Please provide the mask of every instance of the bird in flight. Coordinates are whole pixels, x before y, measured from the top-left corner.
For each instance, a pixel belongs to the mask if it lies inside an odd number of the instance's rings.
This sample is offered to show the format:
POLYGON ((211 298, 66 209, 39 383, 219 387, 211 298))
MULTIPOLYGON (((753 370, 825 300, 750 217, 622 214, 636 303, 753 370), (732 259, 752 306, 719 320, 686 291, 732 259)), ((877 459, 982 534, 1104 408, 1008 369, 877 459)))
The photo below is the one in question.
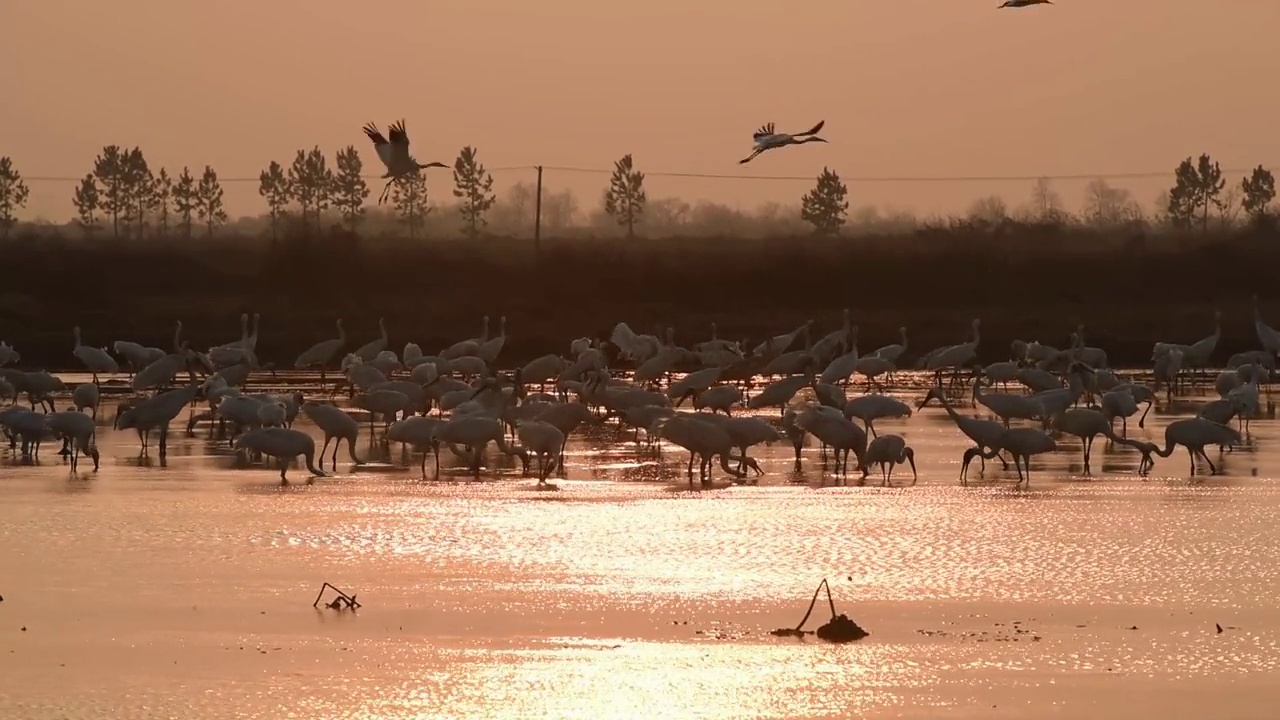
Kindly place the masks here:
POLYGON ((768 123, 757 130, 753 135, 755 148, 753 154, 739 162, 745 164, 764 151, 789 145, 810 142, 828 142, 816 135, 823 127, 825 121, 821 121, 812 128, 806 132, 792 134, 776 133, 774 123, 768 123))
POLYGON ((379 198, 378 204, 384 203, 393 183, 416 174, 422 169, 434 167, 448 168, 445 164, 437 162, 419 164, 409 153, 409 141, 403 120, 389 127, 390 142, 385 138, 373 123, 369 123, 363 128, 365 133, 373 143, 379 157, 388 170, 381 178, 389 178, 379 198))
POLYGON ((1039 4, 1053 4, 1051 0, 1006 0, 1003 4, 998 7, 998 9, 1007 8, 1017 8, 1026 7, 1039 4))

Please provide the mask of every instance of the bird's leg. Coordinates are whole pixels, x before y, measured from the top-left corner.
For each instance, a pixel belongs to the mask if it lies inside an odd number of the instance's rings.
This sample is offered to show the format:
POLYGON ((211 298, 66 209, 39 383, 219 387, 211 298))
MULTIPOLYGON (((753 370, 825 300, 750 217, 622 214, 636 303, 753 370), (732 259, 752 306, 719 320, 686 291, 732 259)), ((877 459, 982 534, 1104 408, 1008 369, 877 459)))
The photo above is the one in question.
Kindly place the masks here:
MULTIPOLYGON (((320 447, 320 469, 324 471, 324 455, 326 450, 329 450, 329 442, 333 439, 328 436, 324 436, 324 445, 320 447)), ((342 442, 339 438, 338 442, 342 442)))
POLYGON ((1211 470, 1211 474, 1217 474, 1217 469, 1202 448, 1199 451, 1200 455, 1205 459, 1211 470))

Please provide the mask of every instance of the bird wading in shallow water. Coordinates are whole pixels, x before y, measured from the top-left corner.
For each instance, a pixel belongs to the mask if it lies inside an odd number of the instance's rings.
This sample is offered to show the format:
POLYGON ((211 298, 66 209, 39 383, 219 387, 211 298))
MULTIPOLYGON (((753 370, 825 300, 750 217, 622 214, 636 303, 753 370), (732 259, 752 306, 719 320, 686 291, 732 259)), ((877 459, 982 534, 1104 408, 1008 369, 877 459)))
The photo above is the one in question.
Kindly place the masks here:
POLYGON ((390 140, 383 136, 374 124, 368 123, 364 128, 365 133, 373 143, 379 157, 388 170, 381 178, 389 178, 379 198, 379 205, 384 202, 393 184, 403 179, 417 174, 420 170, 433 167, 448 168, 445 164, 437 162, 420 164, 409 154, 409 141, 403 120, 389 127, 390 140))
POLYGON ((776 133, 774 123, 768 123, 757 130, 753 135, 755 149, 750 156, 740 161, 740 164, 745 164, 764 151, 785 146, 810 142, 829 142, 815 135, 823 128, 825 121, 821 121, 812 128, 806 132, 792 134, 776 133))

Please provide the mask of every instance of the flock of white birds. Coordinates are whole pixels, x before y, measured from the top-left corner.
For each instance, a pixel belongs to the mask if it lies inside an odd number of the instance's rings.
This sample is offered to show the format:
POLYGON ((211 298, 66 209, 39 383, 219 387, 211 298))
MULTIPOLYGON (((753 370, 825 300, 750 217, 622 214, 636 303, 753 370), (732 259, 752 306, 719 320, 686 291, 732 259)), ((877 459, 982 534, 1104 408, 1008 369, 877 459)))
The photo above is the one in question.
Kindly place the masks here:
POLYGON ((354 464, 361 422, 329 398, 345 385, 353 407, 367 413, 371 442, 399 443, 420 453, 423 478, 429 451, 438 472, 441 446, 468 460, 477 475, 489 445, 520 459, 527 474, 536 458, 539 486, 563 463, 566 439, 584 423, 613 419, 654 443, 661 440, 689 451, 689 484, 696 459, 702 483, 710 482, 713 461, 736 480, 762 471, 748 452, 755 445, 785 440, 794 447, 797 470, 809 434, 834 453, 836 476, 847 477, 851 453, 864 479, 876 467, 887 485, 896 464, 910 464, 915 482, 914 452, 901 435, 876 433, 876 421, 905 418, 936 400, 973 444, 963 457, 961 481, 972 459, 1013 459, 1020 482, 1029 479, 1031 457, 1059 449, 1054 435, 1080 438, 1086 474, 1096 436, 1138 449, 1143 473, 1180 445, 1188 451, 1194 476, 1197 456, 1216 471, 1204 448, 1239 444, 1241 429, 1260 412, 1260 391, 1275 370, 1280 334, 1259 317, 1255 297, 1255 330, 1263 349, 1233 355, 1214 383, 1220 399, 1206 404, 1195 417, 1169 423, 1163 447, 1128 437, 1128 420, 1141 410, 1140 427, 1162 390, 1167 398, 1194 372, 1208 369, 1221 334, 1221 312, 1213 333, 1192 344, 1156 343, 1150 385, 1110 371, 1105 351, 1085 344, 1081 326, 1062 350, 1037 342, 1013 341, 1010 360, 983 365, 977 362, 980 322, 973 319, 967 341, 921 353, 911 369, 931 372, 935 382, 917 407, 883 392, 907 356, 908 336, 863 355, 858 351, 858 329, 845 309, 841 325, 815 340, 812 320, 751 348, 719 337, 713 323, 710 338, 687 347, 676 345, 672 328, 644 335, 619 322, 608 339, 578 338, 566 354, 546 354, 505 373, 495 367, 508 335, 504 316, 492 337, 486 315, 481 334, 429 355, 410 342, 399 355, 389 349, 386 324, 379 320, 380 336, 349 353, 342 320, 336 321, 337 336, 309 347, 294 361, 295 370, 319 371, 323 398, 307 400, 301 392, 248 392, 248 379, 276 369, 256 357, 260 316, 241 315, 241 338, 200 352, 190 349, 177 322, 171 351, 116 340, 111 351, 83 344, 79 327, 73 328, 73 355, 93 377, 69 389, 71 408, 55 410, 69 390, 62 379, 48 371, 12 369, 22 358, 11 345, 0 341, 0 401, 13 401, 0 412, 0 424, 14 452, 26 459, 37 457, 42 441, 60 440, 74 472, 82 454, 99 466, 96 432, 103 379, 127 372, 127 392, 117 407, 112 427, 136 430, 145 455, 154 432, 163 459, 171 424, 189 405, 188 435, 204 420, 249 457, 276 457, 283 482, 290 463, 301 455, 313 476, 323 476, 324 455, 333 442, 332 466, 344 439, 354 464), (325 439, 318 457, 312 436, 291 427, 299 412, 315 424, 325 439), (967 398, 990 418, 963 415, 956 402, 967 398), (634 368, 626 379, 609 367, 609 357, 634 368), (327 373, 336 370, 342 374, 326 395, 327 373), (848 396, 855 382, 865 381, 866 393, 848 396), (777 420, 750 412, 777 408, 777 420))

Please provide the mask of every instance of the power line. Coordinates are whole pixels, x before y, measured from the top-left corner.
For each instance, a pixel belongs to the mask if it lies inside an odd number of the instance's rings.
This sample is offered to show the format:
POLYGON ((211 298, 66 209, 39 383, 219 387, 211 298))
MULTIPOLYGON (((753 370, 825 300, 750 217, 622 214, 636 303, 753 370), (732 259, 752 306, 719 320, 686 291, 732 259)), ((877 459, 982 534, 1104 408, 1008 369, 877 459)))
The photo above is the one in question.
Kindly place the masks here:
MULTIPOLYGON (((84 177, 31 176, 25 176, 21 178, 26 182, 80 182, 84 177)), ((219 184, 249 182, 259 182, 261 177, 255 176, 253 177, 218 177, 219 184)), ((507 167, 485 168, 491 172, 502 172, 520 170, 535 170, 536 166, 511 166, 507 167)), ((371 180, 388 179, 379 175, 362 175, 362 179, 371 180)))
MULTIPOLYGON (((1174 174, 1172 170, 1158 171, 1071 174, 938 176, 841 176, 841 181, 848 183, 944 183, 967 182, 1032 182, 1043 179, 1053 181, 1083 181, 1097 179, 1144 179, 1168 177, 1174 174)), ((645 171, 645 176, 702 179, 768 181, 813 181, 815 176, 725 174, 667 171, 645 171)), ((615 171, 611 168, 597 168, 542 165, 544 171, 590 174, 610 174, 615 171)), ((29 182, 80 182, 82 177, 24 176, 23 180, 29 182)), ((537 170, 537 165, 485 168, 491 172, 530 171, 537 170)), ((258 182, 260 177, 230 177, 218 179, 220 183, 258 182)), ((1229 168, 1221 170, 1222 174, 1248 174, 1255 168, 1229 168)), ((362 175, 365 180, 387 179, 378 175, 362 175)))

